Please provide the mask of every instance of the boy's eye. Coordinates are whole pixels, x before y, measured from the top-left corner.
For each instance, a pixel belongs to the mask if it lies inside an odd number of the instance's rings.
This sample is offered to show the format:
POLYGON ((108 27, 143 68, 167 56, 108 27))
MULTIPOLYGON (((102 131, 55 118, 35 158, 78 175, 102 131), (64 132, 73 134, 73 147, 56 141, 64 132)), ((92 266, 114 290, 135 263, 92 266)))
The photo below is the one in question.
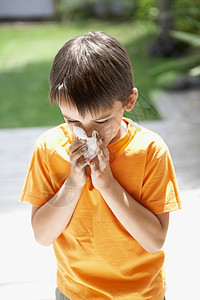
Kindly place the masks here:
POLYGON ((78 121, 66 120, 67 122, 72 123, 76 123, 78 121))
POLYGON ((98 122, 96 123, 101 124, 108 122, 107 121, 109 120, 104 120, 106 121, 98 122))
MULTIPOLYGON (((68 123, 77 123, 78 121, 67 120, 68 123)), ((109 120, 106 120, 101 122, 97 122, 95 123, 101 124, 105 123, 109 120)))

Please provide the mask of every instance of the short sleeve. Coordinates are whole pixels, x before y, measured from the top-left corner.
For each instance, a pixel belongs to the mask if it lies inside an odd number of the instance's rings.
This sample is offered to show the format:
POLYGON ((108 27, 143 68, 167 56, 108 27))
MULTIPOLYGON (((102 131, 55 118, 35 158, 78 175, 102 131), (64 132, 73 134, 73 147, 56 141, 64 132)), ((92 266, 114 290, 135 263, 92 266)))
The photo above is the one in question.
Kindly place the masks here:
POLYGON ((164 143, 158 144, 154 143, 148 150, 148 152, 144 174, 143 186, 142 187, 141 204, 143 205, 154 213, 159 214, 176 210, 182 208, 181 204, 175 172, 171 156, 167 147, 164 143))
POLYGON ((51 178, 49 174, 49 167, 48 169, 46 150, 45 137, 40 137, 36 142, 31 159, 29 167, 22 192, 19 200, 39 207, 48 201, 55 193, 51 182, 51 178))

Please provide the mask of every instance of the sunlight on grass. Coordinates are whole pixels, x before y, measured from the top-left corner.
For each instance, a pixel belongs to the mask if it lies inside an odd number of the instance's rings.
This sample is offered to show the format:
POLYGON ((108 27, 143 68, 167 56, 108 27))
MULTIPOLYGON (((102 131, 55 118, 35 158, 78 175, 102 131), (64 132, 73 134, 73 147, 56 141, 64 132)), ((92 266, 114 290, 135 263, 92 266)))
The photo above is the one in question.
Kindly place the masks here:
MULTIPOLYGON (((64 43, 75 36, 80 35, 92 30, 100 30, 104 31, 118 39, 125 47, 132 61, 135 75, 135 83, 147 100, 145 105, 148 104, 150 92, 154 85, 153 79, 148 78, 147 72, 153 65, 151 58, 147 55, 147 46, 151 37, 155 31, 155 24, 142 22, 113 23, 95 21, 84 23, 72 23, 64 25, 49 23, 51 24, 40 25, 36 24, 23 26, 20 22, 13 25, 5 25, 0 27, 1 44, 0 51, 0 82, 1 86, 0 93, 0 127, 3 128, 35 126, 47 126, 56 125, 64 121, 57 106, 51 107, 48 99, 49 89, 49 85, 48 81, 50 69, 54 58, 58 51, 64 43)), ((139 119, 147 118, 150 119, 160 118, 149 104, 148 117, 138 114, 139 119)), ((141 104, 145 100, 140 98, 141 104)), ((140 102, 138 106, 141 111, 140 102)), ((136 106, 135 112, 138 111, 136 106)))
POLYGON ((24 26, 20 27, 14 26, 4 26, 0 28, 1 43, 2 47, 0 49, 1 64, 0 69, 1 71, 23 66, 24 65, 31 62, 35 62, 52 59, 54 55, 65 42, 77 35, 83 34, 91 30, 103 30, 117 38, 122 44, 126 44, 145 35, 147 33, 153 30, 154 26, 148 26, 136 22, 130 26, 127 24, 119 24, 111 25, 108 23, 104 23, 94 22, 94 23, 86 25, 77 29, 77 27, 72 25, 68 26, 64 25, 56 25, 24 26))

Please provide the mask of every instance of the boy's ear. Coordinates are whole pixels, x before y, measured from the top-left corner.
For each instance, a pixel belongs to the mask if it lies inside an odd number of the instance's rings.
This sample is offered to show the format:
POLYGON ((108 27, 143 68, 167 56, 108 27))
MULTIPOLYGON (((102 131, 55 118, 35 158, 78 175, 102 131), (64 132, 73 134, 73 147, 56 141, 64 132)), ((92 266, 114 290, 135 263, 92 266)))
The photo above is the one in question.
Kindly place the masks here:
POLYGON ((129 95, 127 103, 124 108, 125 111, 131 111, 133 108, 135 104, 138 97, 138 92, 137 88, 134 87, 130 95, 129 95))

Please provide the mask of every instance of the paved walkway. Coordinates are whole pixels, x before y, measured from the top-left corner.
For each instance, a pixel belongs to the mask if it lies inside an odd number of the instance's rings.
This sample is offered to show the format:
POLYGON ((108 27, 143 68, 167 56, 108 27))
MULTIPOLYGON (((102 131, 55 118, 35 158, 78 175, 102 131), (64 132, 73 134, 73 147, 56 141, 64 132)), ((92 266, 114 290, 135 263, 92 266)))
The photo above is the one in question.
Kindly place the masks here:
MULTIPOLYGON (((56 283, 56 264, 52 247, 43 247, 35 242, 30 222, 31 211, 29 204, 23 204, 18 201, 25 177, 36 138, 48 128, 42 128, 0 130, 0 233, 1 237, 0 252, 0 299, 7 300, 53 300, 56 283)), ((163 97, 159 103, 162 107, 162 101, 168 111, 167 116, 172 115, 172 120, 145 122, 140 122, 140 124, 160 134, 168 144, 174 163, 179 185, 183 206, 182 210, 171 213, 170 227, 165 245, 166 253, 166 261, 165 265, 167 281, 167 300, 193 300, 200 299, 199 280, 198 272, 200 265, 199 255, 200 249, 198 238, 198 230, 200 226, 199 210, 200 206, 200 123, 198 119, 200 111, 198 101, 190 99, 178 114, 174 113, 176 97, 171 94, 169 104, 163 97), (186 113, 192 101, 188 116, 186 113)), ((181 96, 177 96, 179 101, 181 96)))

